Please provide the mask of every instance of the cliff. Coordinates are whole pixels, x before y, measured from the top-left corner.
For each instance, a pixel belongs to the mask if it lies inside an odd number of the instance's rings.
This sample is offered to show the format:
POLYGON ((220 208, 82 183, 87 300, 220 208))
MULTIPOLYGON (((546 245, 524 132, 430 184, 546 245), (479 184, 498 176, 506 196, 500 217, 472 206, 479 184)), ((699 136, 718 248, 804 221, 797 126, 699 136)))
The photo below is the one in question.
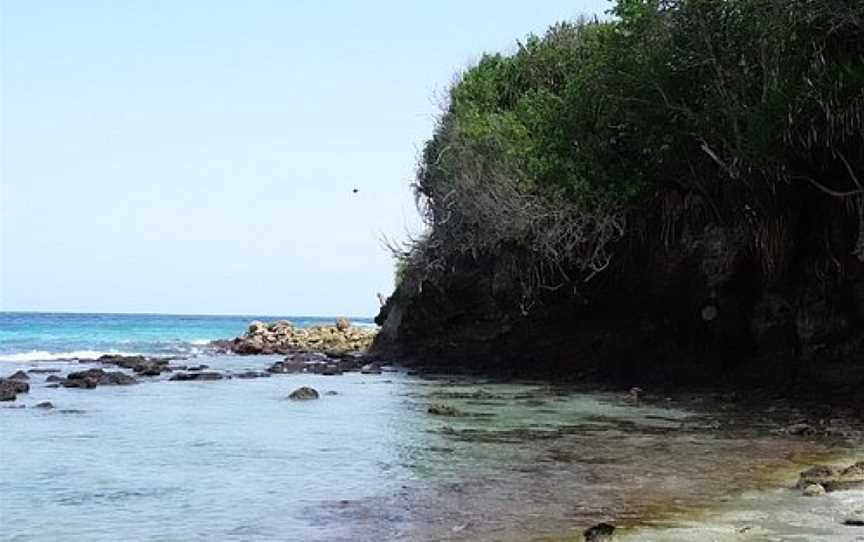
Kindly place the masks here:
POLYGON ((529 37, 512 56, 486 55, 454 84, 433 136, 424 149, 414 186, 427 229, 423 236, 398 249, 398 287, 378 318, 382 328, 372 352, 458 369, 673 380, 751 379, 755 381, 860 384, 864 355, 864 63, 859 53, 864 42, 864 5, 835 0, 823 3, 744 0, 735 3, 618 1, 610 21, 555 24, 543 37, 529 37))

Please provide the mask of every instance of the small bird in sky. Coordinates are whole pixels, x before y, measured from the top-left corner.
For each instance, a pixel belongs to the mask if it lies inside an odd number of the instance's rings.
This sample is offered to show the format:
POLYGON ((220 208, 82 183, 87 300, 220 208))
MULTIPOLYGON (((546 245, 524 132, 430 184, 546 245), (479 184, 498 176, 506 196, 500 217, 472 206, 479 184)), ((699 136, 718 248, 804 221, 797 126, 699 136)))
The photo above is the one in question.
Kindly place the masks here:
POLYGON ((356 194, 357 193, 359 192, 359 189, 357 188, 355 188, 351 191, 356 194))

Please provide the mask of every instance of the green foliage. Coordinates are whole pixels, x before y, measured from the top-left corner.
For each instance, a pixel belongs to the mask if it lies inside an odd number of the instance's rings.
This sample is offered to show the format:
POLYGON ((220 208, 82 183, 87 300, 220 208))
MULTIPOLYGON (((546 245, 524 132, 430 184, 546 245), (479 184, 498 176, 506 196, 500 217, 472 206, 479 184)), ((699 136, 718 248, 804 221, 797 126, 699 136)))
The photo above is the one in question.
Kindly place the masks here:
MULTIPOLYGON (((746 208, 768 223, 799 197, 803 186, 813 194, 862 197, 864 149, 864 1, 849 0, 618 0, 611 11, 612 21, 559 23, 541 37, 529 36, 511 55, 486 55, 454 84, 437 130, 425 147, 416 182, 418 197, 424 205, 431 232, 412 250, 413 268, 452 270, 460 258, 522 254, 523 262, 511 262, 514 269, 553 269, 566 278, 574 268, 590 276, 606 266, 573 254, 603 254, 619 236, 608 233, 617 229, 622 210, 651 212, 659 194, 675 191, 707 200, 717 220, 741 220, 746 208), (579 223, 574 230, 559 221, 579 223), (502 215, 514 217, 502 224, 502 215), (544 220, 529 219, 531 212, 544 220)), ((552 275, 541 273, 540 283, 552 275)))

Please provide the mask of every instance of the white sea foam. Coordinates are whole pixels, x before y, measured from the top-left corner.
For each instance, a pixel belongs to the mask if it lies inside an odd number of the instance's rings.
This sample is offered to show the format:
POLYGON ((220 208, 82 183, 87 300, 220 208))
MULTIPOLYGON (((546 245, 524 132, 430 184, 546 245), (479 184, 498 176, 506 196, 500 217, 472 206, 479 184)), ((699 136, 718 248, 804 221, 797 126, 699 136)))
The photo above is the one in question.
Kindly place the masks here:
POLYGON ((35 351, 12 353, 0 353, 0 362, 11 362, 24 363, 36 361, 52 361, 77 358, 82 359, 94 359, 106 354, 121 355, 135 355, 135 353, 111 351, 97 351, 87 350, 64 352, 35 351))
POLYGON ((210 339, 196 339, 188 341, 188 344, 199 346, 208 345, 213 341, 210 339))

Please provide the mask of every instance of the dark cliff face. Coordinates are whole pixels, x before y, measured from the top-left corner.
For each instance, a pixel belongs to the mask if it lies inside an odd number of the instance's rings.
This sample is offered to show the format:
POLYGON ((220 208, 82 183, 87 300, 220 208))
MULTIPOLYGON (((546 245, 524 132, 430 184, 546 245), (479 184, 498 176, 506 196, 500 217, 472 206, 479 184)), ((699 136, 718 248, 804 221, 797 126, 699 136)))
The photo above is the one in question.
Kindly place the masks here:
MULTIPOLYGON (((445 285, 399 286, 378 317, 383 327, 373 346, 373 353, 406 362, 457 370, 577 378, 581 375, 620 380, 702 381, 711 383, 724 378, 739 382, 765 383, 820 382, 857 385, 864 379, 864 265, 854 254, 857 237, 856 217, 830 212, 828 207, 815 206, 798 215, 769 257, 757 249, 769 241, 754 239, 753 226, 745 221, 724 225, 680 221, 674 240, 650 244, 622 243, 618 266, 579 286, 579 296, 568 285, 545 295, 526 316, 516 309, 515 296, 494 284, 494 258, 457 265, 445 285)), ((657 232, 663 227, 648 226, 646 230, 657 232)))

